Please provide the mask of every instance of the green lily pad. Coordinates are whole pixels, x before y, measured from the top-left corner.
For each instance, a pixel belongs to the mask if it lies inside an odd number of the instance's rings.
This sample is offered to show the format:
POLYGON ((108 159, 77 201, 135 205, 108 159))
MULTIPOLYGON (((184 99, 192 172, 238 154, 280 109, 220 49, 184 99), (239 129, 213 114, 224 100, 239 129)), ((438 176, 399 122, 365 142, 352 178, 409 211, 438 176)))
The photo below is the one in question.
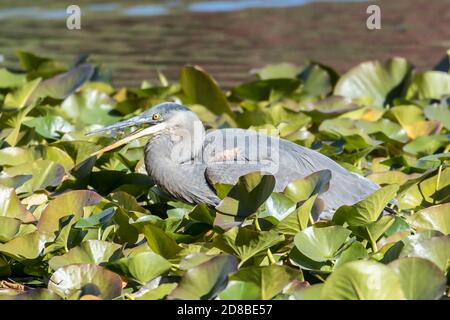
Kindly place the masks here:
POLYGON ((135 255, 119 259, 109 264, 108 263, 108 268, 119 271, 124 274, 128 276, 142 284, 144 284, 159 276, 171 269, 171 263, 159 255, 151 252, 142 252, 135 255))
POLYGON ((434 120, 442 122, 443 126, 448 130, 450 130, 450 111, 447 104, 442 103, 440 104, 431 104, 427 106, 423 109, 423 111, 426 117, 431 120, 434 120))
MULTIPOLYGON (((164 298, 172 292, 177 285, 177 283, 164 283, 160 284, 155 281, 151 281, 145 285, 137 292, 133 295, 136 300, 159 300, 164 298)), ((154 280, 161 279, 158 278, 154 280)))
POLYGON ((426 71, 428 72, 420 73, 414 75, 412 82, 409 87, 407 93, 407 98, 410 99, 418 98, 421 99, 439 99, 446 95, 450 95, 450 74, 446 72, 434 71, 426 71))
POLYGON ((441 232, 446 235, 450 234, 450 204, 448 203, 426 208, 416 213, 408 218, 407 221, 411 226, 417 229, 424 230, 437 230, 441 232))
POLYGON ((36 117, 26 121, 25 120, 23 124, 31 128, 35 129, 37 133, 46 138, 55 139, 59 137, 63 134, 74 130, 73 126, 63 118, 59 116, 46 115, 42 117, 36 117))
POLYGON ((257 101, 266 101, 270 100, 271 96, 276 95, 274 96, 286 95, 295 91, 300 85, 302 81, 295 79, 268 79, 266 80, 258 80, 248 83, 239 86, 232 89, 232 94, 237 97, 250 100, 257 101))
POLYGON ((425 259, 414 257, 395 260, 388 265, 390 266, 399 277, 402 289, 407 300, 432 300, 441 298, 445 292, 447 279, 442 271, 433 263, 425 259))
POLYGON ((21 202, 13 188, 4 187, 0 185, 0 217, 4 217, 15 218, 24 222, 31 222, 35 220, 34 216, 31 214, 21 202))
POLYGON ((397 106, 391 109, 390 111, 394 116, 412 140, 418 137, 437 133, 440 131, 441 125, 440 121, 425 121, 425 118, 421 108, 413 105, 406 105, 402 106, 397 106))
POLYGON ((16 54, 22 68, 27 71, 30 78, 42 77, 46 78, 67 70, 67 66, 63 63, 59 61, 52 59, 44 57, 38 56, 32 53, 20 50, 16 50, 16 54))
POLYGON ((70 245, 70 239, 72 228, 76 221, 76 219, 74 219, 74 215, 71 215, 66 218, 64 222, 61 226, 59 231, 57 235, 52 243, 47 245, 44 250, 44 254, 47 254, 55 252, 60 250, 63 249, 67 251, 70 245))
POLYGON ((365 247, 361 242, 355 241, 349 247, 342 251, 334 266, 334 270, 340 267, 349 262, 355 261, 358 260, 364 260, 368 258, 368 254, 366 249, 365 247))
POLYGON ((54 270, 67 265, 76 264, 86 263, 96 264, 100 264, 108 262, 112 259, 117 258, 118 254, 120 251, 121 246, 117 244, 105 241, 97 240, 88 240, 81 243, 81 245, 73 248, 63 255, 54 257, 49 260, 49 266, 54 270))
POLYGON ((199 104, 204 106, 215 114, 217 115, 226 114, 233 119, 234 115, 230 108, 230 107, 225 96, 214 79, 198 66, 186 66, 181 70, 180 81, 181 87, 187 100, 186 102, 190 104, 199 104))
POLYGON ((318 283, 320 284, 315 284, 311 286, 308 286, 299 290, 296 290, 292 295, 295 299, 296 300, 322 300, 321 295, 322 297, 322 292, 324 285, 323 283, 318 283))
POLYGON ((33 176, 21 186, 17 189, 17 193, 29 193, 44 189, 48 187, 58 186, 61 182, 65 173, 64 167, 54 162, 47 160, 35 160, 35 161, 4 169, 1 175, 9 177, 12 177, 20 175, 29 175, 33 176))
POLYGON ((83 208, 95 205, 100 202, 102 198, 98 194, 93 191, 85 190, 77 190, 75 191, 70 191, 57 197, 49 203, 42 213, 39 222, 37 226, 39 231, 48 233, 52 233, 59 230, 59 220, 63 217, 74 214, 77 219, 83 215, 83 208))
POLYGON ((14 238, 14 237, 19 231, 20 226, 22 222, 21 220, 14 218, 12 218, 0 216, 0 243, 6 242, 14 238))
POLYGON ((237 273, 230 277, 230 282, 228 286, 219 296, 222 299, 237 299, 232 295, 235 293, 242 298, 251 298, 254 300, 270 300, 280 293, 282 289, 292 281, 295 280, 303 280, 302 273, 294 269, 285 266, 271 265, 270 266, 258 267, 249 267, 240 269, 237 273), (245 289, 239 293, 238 289, 245 289))
POLYGON ((445 168, 441 171, 437 169, 431 171, 414 179, 409 180, 403 185, 402 185, 397 197, 399 205, 399 208, 404 210, 418 208, 420 209, 427 206, 438 204, 446 202, 446 197, 448 197, 448 187, 450 184, 450 168, 445 168))
POLYGON ((337 270, 328 277, 322 290, 322 299, 339 300, 404 300, 405 296, 402 290, 401 283, 396 273, 387 266, 373 261, 354 261, 346 264, 337 270))
POLYGON ((18 147, 8 147, 0 150, 0 165, 5 166, 13 166, 18 165, 29 162, 35 160, 35 156, 31 150, 18 147))
POLYGON ((289 253, 289 259, 292 264, 299 267, 303 270, 310 270, 315 272, 327 274, 332 271, 332 266, 327 262, 329 261, 321 262, 315 261, 311 259, 299 251, 295 245, 289 253))
POLYGON ((74 225, 75 228, 82 229, 86 229, 102 227, 103 226, 111 220, 111 219, 116 213, 113 207, 110 207, 97 214, 94 214, 86 218, 82 218, 77 221, 74 225))
POLYGON ((422 240, 416 241, 407 246, 404 247, 400 254, 400 257, 418 257, 422 258, 427 259, 433 262, 443 271, 447 274, 450 263, 450 236, 440 236, 422 240))
POLYGON ((86 295, 96 296, 103 299, 112 299, 122 294, 122 282, 120 276, 104 268, 94 264, 75 264, 62 267, 53 273, 49 281, 48 289, 65 299, 78 299, 86 295))
POLYGON ((258 77, 262 80, 272 79, 289 78, 295 79, 300 72, 301 72, 302 68, 289 63, 281 63, 277 64, 268 65, 263 68, 258 70, 257 73, 258 77))
POLYGON ((300 206, 282 220, 275 226, 275 230, 283 234, 288 235, 295 235, 299 232, 307 228, 309 222, 311 218, 310 218, 314 203, 317 197, 313 196, 307 200, 300 206))
POLYGON ((334 222, 341 225, 347 223, 351 226, 363 226, 376 221, 382 212, 387 203, 394 198, 399 187, 398 185, 388 185, 376 191, 363 200, 352 206, 341 206, 336 212, 333 217, 334 222))
POLYGON ((363 226, 350 226, 349 229, 351 229, 354 234, 359 236, 374 243, 388 230, 395 221, 393 217, 389 216, 385 216, 380 219, 363 226))
POLYGON ((259 173, 251 173, 244 176, 240 177, 238 183, 234 186, 231 189, 227 195, 216 207, 217 210, 224 214, 234 216, 238 219, 243 219, 257 211, 260 206, 264 203, 271 194, 275 186, 275 178, 270 175, 262 175, 259 173))
POLYGON ((322 262, 333 259, 346 241, 351 233, 351 231, 340 226, 331 226, 322 228, 310 227, 300 232, 295 236, 294 241, 295 245, 300 252, 309 258, 315 261, 322 262))
POLYGON ((29 98, 29 102, 32 102, 40 98, 51 97, 57 99, 64 99, 73 93, 86 82, 91 78, 94 73, 94 67, 90 65, 86 64, 82 64, 77 66, 66 72, 54 76, 39 83, 38 87, 36 89, 29 98))
POLYGON ((23 136, 21 134, 21 125, 23 121, 26 117, 30 111, 36 107, 36 104, 31 104, 16 112, 9 118, 7 122, 8 126, 12 128, 8 135, 7 136, 4 140, 11 146, 13 147, 17 145, 19 141, 23 136))
POLYGON ((321 123, 323 120, 335 117, 348 112, 360 109, 363 107, 353 103, 352 103, 351 99, 340 96, 330 96, 326 98, 313 103, 305 103, 304 107, 306 107, 301 111, 310 115, 315 123, 321 123))
POLYGON ((13 73, 4 68, 3 68, 1 69, 0 70, 0 88, 5 88, 18 87, 26 83, 26 74, 13 73))
POLYGON ((396 184, 400 185, 408 181, 408 175, 402 172, 398 171, 387 171, 383 172, 379 172, 373 173, 367 177, 367 178, 376 183, 380 185, 385 185, 396 184))
POLYGON ((202 299, 211 299, 213 298, 226 287, 229 274, 235 273, 237 270, 237 260, 234 256, 228 255, 219 255, 187 271, 184 275, 176 288, 169 294, 169 299, 197 300, 202 299))
POLYGON ((75 126, 81 129, 88 125, 96 124, 103 125, 107 125, 115 122, 119 120, 118 116, 113 114, 113 111, 117 103, 105 93, 98 91, 89 89, 71 95, 64 100, 61 105, 61 109, 66 114, 66 119, 70 119, 75 126))
POLYGON ((328 71, 317 64, 311 64, 304 69, 299 75, 299 79, 303 80, 303 91, 307 94, 313 96, 325 97, 332 91, 333 87, 333 83, 332 78, 328 71))
POLYGON ((157 227, 151 224, 146 224, 143 229, 143 232, 147 240, 147 242, 152 251, 158 254, 167 259, 173 258, 181 249, 174 240, 167 235, 164 231, 157 227))
POLYGON ((287 197, 281 193, 273 193, 267 200, 265 204, 266 211, 258 217, 273 217, 278 220, 282 220, 293 212, 296 208, 296 203, 295 203, 287 197))
POLYGON ((260 288, 257 284, 250 282, 235 280, 230 280, 227 286, 219 295, 220 300, 256 300, 261 299, 261 292, 260 288))
POLYGON ((450 137, 447 135, 432 135, 428 136, 422 136, 417 138, 404 146, 403 149, 404 151, 413 155, 429 155, 434 153, 440 148, 446 145, 450 142, 450 137))
POLYGON ((8 242, 3 244, 0 243, 0 252, 15 259, 19 261, 28 260, 32 260, 38 258, 42 252, 46 243, 52 240, 52 237, 47 234, 41 233, 36 231, 34 232, 16 237, 8 242))
POLYGON ((4 103, 5 107, 11 108, 15 108, 19 109, 24 108, 27 104, 29 98, 38 86, 41 80, 42 79, 38 78, 34 80, 26 83, 19 88, 14 91, 7 94, 5 98, 4 103))
POLYGON ((331 174, 332 174, 330 170, 322 170, 313 173, 306 177, 289 183, 285 188, 283 192, 289 198, 296 203, 302 201, 306 200, 315 194, 320 194, 328 190, 331 178, 331 174))
POLYGON ((284 236, 274 231, 264 231, 260 232, 251 230, 247 228, 239 228, 235 227, 226 232, 218 237, 214 243, 214 246, 227 252, 235 254, 241 260, 240 265, 242 265, 249 259, 260 252, 264 251, 284 240, 284 236))
POLYGON ((334 89, 334 94, 350 98, 354 100, 369 100, 364 104, 380 107, 390 103, 390 96, 395 89, 400 86, 410 72, 411 68, 410 64, 405 59, 399 58, 393 58, 384 63, 376 61, 371 61, 363 63, 355 67, 345 74, 341 76, 334 89))

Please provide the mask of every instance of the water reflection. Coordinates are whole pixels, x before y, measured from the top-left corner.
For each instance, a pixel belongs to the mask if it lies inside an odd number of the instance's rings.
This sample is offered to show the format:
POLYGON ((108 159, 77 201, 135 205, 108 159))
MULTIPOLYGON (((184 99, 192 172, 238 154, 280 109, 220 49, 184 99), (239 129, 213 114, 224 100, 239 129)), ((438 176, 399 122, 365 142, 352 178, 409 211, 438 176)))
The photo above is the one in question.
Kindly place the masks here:
MULTIPOLYGON (((114 12, 119 15, 132 16, 158 16, 171 13, 194 12, 226 12, 257 8, 293 7, 315 2, 338 2, 342 3, 357 2, 365 2, 369 0, 239 0, 197 1, 167 0, 154 4, 124 5, 115 2, 90 4, 82 8, 87 13, 114 12)), ((54 9, 32 6, 34 7, 19 7, 21 8, 8 7, 0 10, 0 19, 5 18, 23 17, 37 19, 64 19, 67 15, 64 8, 58 9, 54 9)))
POLYGON ((270 63, 289 62, 300 66, 310 59, 329 65, 341 73, 364 60, 383 59, 396 55, 406 57, 421 69, 430 69, 448 48, 449 31, 446 14, 450 0, 433 1, 419 17, 416 13, 423 0, 380 1, 383 11, 383 28, 375 32, 366 29, 367 3, 362 0, 169 0, 77 0, 82 10, 81 30, 68 30, 65 22, 67 1, 42 0, 33 2, 26 0, 0 0, 0 66, 15 69, 21 68, 16 55, 18 49, 61 60, 70 65, 80 53, 89 53, 91 62, 101 64, 112 70, 112 80, 115 87, 136 87, 141 85, 142 80, 159 81, 156 70, 163 72, 170 81, 177 81, 180 70, 185 64, 198 64, 211 73, 223 88, 230 88, 235 85, 254 78, 248 71, 270 63))

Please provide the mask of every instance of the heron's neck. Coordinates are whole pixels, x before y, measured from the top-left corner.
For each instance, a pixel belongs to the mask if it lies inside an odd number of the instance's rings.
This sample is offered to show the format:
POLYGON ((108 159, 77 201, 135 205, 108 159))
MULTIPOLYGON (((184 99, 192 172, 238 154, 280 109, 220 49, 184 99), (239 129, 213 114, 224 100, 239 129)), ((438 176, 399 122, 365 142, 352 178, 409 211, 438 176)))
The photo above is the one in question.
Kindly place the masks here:
MULTIPOLYGON (((192 182, 187 177, 192 176, 191 172, 196 169, 195 163, 201 159, 202 149, 204 138, 204 129, 202 125, 200 136, 195 136, 189 137, 188 130, 168 129, 152 137, 145 146, 145 165, 147 173, 153 178, 157 185, 176 197, 180 197, 189 189, 192 182)), ((192 202, 191 198, 186 200, 192 202)))
POLYGON ((199 121, 195 121, 181 126, 171 127, 153 136, 148 142, 145 147, 145 163, 150 175, 154 175, 154 170, 161 170, 165 168, 172 168, 178 165, 187 163, 194 160, 198 159, 202 152, 203 145, 205 134, 205 130, 202 123, 199 121))

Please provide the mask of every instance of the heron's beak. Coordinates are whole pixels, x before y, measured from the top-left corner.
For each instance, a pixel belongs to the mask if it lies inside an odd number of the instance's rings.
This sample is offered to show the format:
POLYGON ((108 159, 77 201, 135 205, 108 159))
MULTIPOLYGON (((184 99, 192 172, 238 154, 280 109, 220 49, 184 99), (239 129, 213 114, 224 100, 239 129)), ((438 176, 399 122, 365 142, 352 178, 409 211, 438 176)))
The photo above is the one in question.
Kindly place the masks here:
MULTIPOLYGON (((131 134, 119 140, 114 143, 91 154, 91 156, 97 156, 121 146, 139 138, 156 133, 166 128, 166 123, 161 123, 143 129, 139 129, 135 131, 131 134)), ((144 123, 143 119, 138 116, 129 119, 94 131, 87 134, 94 134, 103 132, 111 130, 115 130, 137 125, 144 123)))

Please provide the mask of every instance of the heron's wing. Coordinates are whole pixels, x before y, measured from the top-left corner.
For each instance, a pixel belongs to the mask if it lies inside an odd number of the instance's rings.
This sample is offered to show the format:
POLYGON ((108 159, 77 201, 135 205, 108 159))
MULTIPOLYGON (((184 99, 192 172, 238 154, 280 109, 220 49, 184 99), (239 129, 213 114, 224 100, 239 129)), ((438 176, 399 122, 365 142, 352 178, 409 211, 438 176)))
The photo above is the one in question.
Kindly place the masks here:
POLYGON ((325 204, 325 208, 332 210, 344 204, 351 205, 363 199, 380 187, 364 177, 348 171, 331 159, 313 150, 298 145, 289 141, 265 135, 254 131, 238 129, 222 129, 206 134, 204 148, 204 159, 206 163, 206 178, 212 184, 220 183, 235 184, 241 176, 254 171, 261 171, 275 175, 276 180, 275 191, 281 192, 289 182, 300 179, 318 171, 327 169, 331 171, 330 187, 321 197, 325 204))
POLYGON ((206 135, 204 147, 204 158, 207 165, 206 172, 206 177, 211 184, 219 183, 234 184, 238 181, 239 177, 252 172, 259 171, 275 175, 277 180, 276 191, 282 190, 287 183, 291 181, 308 175, 321 169, 316 170, 309 159, 299 160, 293 157, 285 145, 287 141, 253 131, 240 129, 224 129, 214 131, 206 135))

